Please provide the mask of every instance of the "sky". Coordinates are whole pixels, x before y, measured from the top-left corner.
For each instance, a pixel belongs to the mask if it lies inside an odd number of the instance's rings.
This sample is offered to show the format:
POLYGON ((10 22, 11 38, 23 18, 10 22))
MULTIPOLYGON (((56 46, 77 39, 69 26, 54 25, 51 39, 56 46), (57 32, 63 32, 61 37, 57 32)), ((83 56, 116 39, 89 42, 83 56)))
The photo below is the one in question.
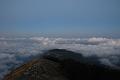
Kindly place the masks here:
POLYGON ((39 34, 53 35, 72 36, 70 37, 77 36, 105 36, 116 37, 120 37, 120 0, 0 0, 0 33, 9 33, 13 34, 20 33, 39 34))

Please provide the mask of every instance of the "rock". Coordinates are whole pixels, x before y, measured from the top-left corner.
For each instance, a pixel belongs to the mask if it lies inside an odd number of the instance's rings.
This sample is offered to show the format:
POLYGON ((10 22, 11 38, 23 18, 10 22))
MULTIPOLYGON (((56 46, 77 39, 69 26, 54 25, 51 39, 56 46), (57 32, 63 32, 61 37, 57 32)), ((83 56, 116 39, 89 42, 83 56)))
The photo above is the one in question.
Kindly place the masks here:
POLYGON ((41 59, 37 60, 33 60, 16 69, 16 70, 11 72, 11 73, 6 76, 4 80, 67 80, 67 78, 62 74, 64 74, 60 64, 52 61, 50 60, 44 59, 41 59))

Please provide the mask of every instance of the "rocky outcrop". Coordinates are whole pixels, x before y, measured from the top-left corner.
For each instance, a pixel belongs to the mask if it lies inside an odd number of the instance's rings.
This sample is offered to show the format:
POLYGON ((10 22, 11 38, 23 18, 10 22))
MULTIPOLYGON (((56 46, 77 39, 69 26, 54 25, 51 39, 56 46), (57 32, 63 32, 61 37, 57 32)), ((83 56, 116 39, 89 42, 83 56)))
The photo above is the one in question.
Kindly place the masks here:
POLYGON ((107 66, 103 66, 96 64, 96 60, 95 62, 90 61, 90 59, 85 58, 81 55, 77 53, 61 49, 53 49, 55 50, 50 50, 46 52, 45 53, 42 58, 39 58, 32 60, 18 68, 7 75, 5 76, 4 80, 120 80, 120 70, 114 69, 107 66))
POLYGON ((4 79, 5 80, 67 80, 67 78, 62 74, 64 74, 60 64, 57 63, 50 60, 44 59, 40 59, 38 60, 33 60, 16 69, 16 70, 7 75, 4 79))

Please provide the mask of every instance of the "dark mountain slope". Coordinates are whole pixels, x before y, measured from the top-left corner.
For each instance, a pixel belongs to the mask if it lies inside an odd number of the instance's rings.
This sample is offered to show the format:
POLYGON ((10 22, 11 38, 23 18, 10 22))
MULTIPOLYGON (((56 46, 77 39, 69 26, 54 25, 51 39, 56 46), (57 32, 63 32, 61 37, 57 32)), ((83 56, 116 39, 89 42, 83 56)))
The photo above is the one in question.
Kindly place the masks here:
POLYGON ((102 65, 96 60, 97 61, 92 60, 89 58, 85 58, 81 55, 78 53, 74 53, 76 52, 69 51, 62 49, 54 49, 46 52, 42 55, 42 58, 34 59, 13 71, 11 73, 6 76, 5 76, 4 80, 120 80, 120 70, 115 69, 108 66, 102 65))

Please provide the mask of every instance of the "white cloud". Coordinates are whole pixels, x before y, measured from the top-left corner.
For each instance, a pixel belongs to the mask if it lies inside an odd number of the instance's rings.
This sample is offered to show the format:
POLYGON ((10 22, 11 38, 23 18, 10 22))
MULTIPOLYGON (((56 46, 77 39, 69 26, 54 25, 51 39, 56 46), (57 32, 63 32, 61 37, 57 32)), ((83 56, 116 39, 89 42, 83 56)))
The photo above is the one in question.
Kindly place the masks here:
POLYGON ((9 68, 13 66, 9 66, 8 64, 12 64, 16 66, 16 65, 20 63, 20 64, 24 62, 25 61, 21 61, 28 58, 26 57, 34 56, 40 54, 45 50, 57 48, 62 49, 66 49, 77 52, 81 53, 83 56, 88 57, 93 55, 99 57, 101 63, 106 64, 112 66, 118 66, 116 65, 119 61, 120 63, 119 59, 120 60, 118 56, 120 56, 120 39, 116 39, 100 38, 84 38, 86 39, 78 38, 56 38, 38 37, 33 37, 29 38, 13 38, 15 39, 0 38, 0 72, 0 76, 4 74, 8 71, 9 71, 9 68))
POLYGON ((100 38, 92 37, 94 38, 89 38, 88 41, 91 42, 104 42, 109 40, 111 39, 104 38, 100 38))
POLYGON ((0 59, 5 59, 12 58, 14 56, 10 54, 6 54, 2 53, 0 55, 0 59))
POLYGON ((99 60, 102 62, 100 63, 105 64, 113 67, 117 67, 116 66, 112 64, 109 60, 110 59, 103 58, 99 60))

